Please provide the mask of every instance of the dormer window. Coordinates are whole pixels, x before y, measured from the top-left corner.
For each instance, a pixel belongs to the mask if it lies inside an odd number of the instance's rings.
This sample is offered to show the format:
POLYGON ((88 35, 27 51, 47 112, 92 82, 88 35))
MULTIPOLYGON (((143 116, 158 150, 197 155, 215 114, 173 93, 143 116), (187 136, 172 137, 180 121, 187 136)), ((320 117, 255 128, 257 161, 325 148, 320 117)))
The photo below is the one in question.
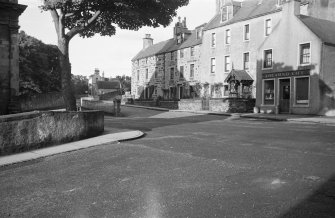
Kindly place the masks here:
POLYGON ((224 6, 223 8, 222 6, 221 13, 221 22, 224 22, 233 18, 233 6, 224 6))

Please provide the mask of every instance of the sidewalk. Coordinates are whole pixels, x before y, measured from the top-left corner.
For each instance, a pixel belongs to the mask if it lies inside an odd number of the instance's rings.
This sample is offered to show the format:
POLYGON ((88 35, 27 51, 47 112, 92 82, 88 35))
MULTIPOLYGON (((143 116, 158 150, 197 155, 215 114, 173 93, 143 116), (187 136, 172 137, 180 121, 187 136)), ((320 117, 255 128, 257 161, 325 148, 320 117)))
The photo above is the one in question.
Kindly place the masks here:
POLYGON ((249 113, 226 113, 222 112, 204 111, 181 110, 171 110, 163 108, 153 107, 149 107, 133 105, 124 105, 122 106, 129 107, 133 107, 145 109, 161 111, 178 112, 185 112, 199 114, 217 115, 222 116, 232 116, 244 118, 261 119, 265 120, 280 121, 301 122, 310 123, 331 124, 335 125, 335 117, 333 116, 326 116, 310 115, 306 115, 284 114, 265 114, 257 113, 259 114, 249 113))
POLYGON ((135 139, 142 137, 144 133, 140 131, 131 131, 127 132, 123 132, 103 135, 96 137, 83 140, 51 147, 40 149, 22 153, 16 154, 0 157, 0 167, 13 164, 24 162, 54 155, 79 150, 104 144, 109 143, 124 141, 135 139))

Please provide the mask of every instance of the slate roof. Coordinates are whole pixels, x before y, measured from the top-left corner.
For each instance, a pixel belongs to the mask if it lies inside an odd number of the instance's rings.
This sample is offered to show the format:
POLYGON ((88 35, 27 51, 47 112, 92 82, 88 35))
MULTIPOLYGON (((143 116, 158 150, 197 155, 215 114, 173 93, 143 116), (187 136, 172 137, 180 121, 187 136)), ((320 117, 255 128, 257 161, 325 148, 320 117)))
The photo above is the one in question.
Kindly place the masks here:
POLYGON ((233 17, 233 18, 225 22, 221 22, 221 15, 219 14, 212 18, 212 20, 206 25, 205 30, 208 30, 213 29, 218 27, 232 24, 238 22, 261 16, 265 15, 266 14, 274 13, 281 10, 281 8, 277 6, 277 0, 263 0, 261 4, 259 4, 259 0, 247 0, 243 1, 242 6, 236 13, 233 17))
POLYGON ((97 81, 97 85, 98 89, 120 89, 120 82, 115 80, 113 81, 97 81))
POLYGON ((233 69, 226 78, 225 81, 226 82, 227 82, 232 78, 233 78, 238 81, 253 81, 253 80, 249 74, 244 70, 237 70, 233 69))
MULTIPOLYGON (((132 60, 132 61, 149 57, 160 54, 174 51, 185 48, 190 47, 201 44, 202 43, 202 39, 196 39, 196 30, 192 30, 194 31, 190 31, 191 34, 188 39, 181 44, 178 45, 176 40, 174 39, 173 38, 162 42, 160 42, 140 51, 132 60)), ((197 27, 198 28, 199 28, 206 25, 207 24, 203 24, 197 27)))
POLYGON ((335 22, 330 21, 316 18, 302 15, 299 16, 299 17, 302 22, 316 35, 324 42, 329 43, 335 45, 335 22))

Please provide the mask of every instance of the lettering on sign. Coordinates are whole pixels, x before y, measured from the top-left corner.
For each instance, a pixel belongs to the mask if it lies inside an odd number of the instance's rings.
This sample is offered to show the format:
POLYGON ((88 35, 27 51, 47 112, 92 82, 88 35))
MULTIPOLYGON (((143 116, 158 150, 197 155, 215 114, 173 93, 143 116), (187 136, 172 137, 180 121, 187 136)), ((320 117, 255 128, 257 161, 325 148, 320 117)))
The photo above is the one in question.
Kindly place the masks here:
POLYGON ((310 70, 299 70, 295 71, 289 71, 283 72, 267 73, 263 74, 263 79, 274 78, 288 77, 301 76, 309 76, 310 74, 310 70))

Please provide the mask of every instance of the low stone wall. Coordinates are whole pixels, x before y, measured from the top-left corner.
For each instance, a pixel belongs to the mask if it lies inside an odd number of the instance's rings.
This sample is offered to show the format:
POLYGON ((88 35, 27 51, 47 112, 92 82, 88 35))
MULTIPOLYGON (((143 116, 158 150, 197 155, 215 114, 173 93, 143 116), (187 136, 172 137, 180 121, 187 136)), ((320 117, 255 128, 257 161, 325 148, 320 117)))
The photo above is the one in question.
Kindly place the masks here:
POLYGON ((170 109, 178 109, 178 103, 179 101, 148 101, 136 101, 135 99, 134 104, 135 105, 136 105, 148 107, 158 107, 170 109))
POLYGON ((0 117, 0 155, 15 153, 39 148, 57 144, 69 142, 82 139, 96 136, 100 134, 104 131, 104 113, 99 111, 75 112, 55 112, 51 111, 41 112, 36 112, 24 113, 20 114, 10 115, 0 117))
MULTIPOLYGON (((103 101, 91 99, 83 99, 82 97, 81 102, 81 108, 85 110, 86 109, 93 110, 97 110, 102 111, 106 113, 115 114, 115 110, 114 103, 113 101, 103 101)), ((120 106, 119 109, 117 112, 120 113, 120 106)))
POLYGON ((39 94, 32 96, 21 96, 19 97, 20 107, 21 111, 24 112, 38 110, 53 109, 64 108, 65 105, 62 93, 46 93, 44 94, 39 94))
POLYGON ((179 110, 187 110, 198 111, 202 110, 202 100, 198 99, 200 100, 192 99, 183 99, 179 101, 179 106, 178 104, 179 110))
POLYGON ((255 100, 254 99, 250 99, 230 98, 225 98, 223 99, 210 99, 209 104, 209 110, 212 111, 218 112, 235 113, 241 113, 252 112, 253 108, 255 104, 255 100))

